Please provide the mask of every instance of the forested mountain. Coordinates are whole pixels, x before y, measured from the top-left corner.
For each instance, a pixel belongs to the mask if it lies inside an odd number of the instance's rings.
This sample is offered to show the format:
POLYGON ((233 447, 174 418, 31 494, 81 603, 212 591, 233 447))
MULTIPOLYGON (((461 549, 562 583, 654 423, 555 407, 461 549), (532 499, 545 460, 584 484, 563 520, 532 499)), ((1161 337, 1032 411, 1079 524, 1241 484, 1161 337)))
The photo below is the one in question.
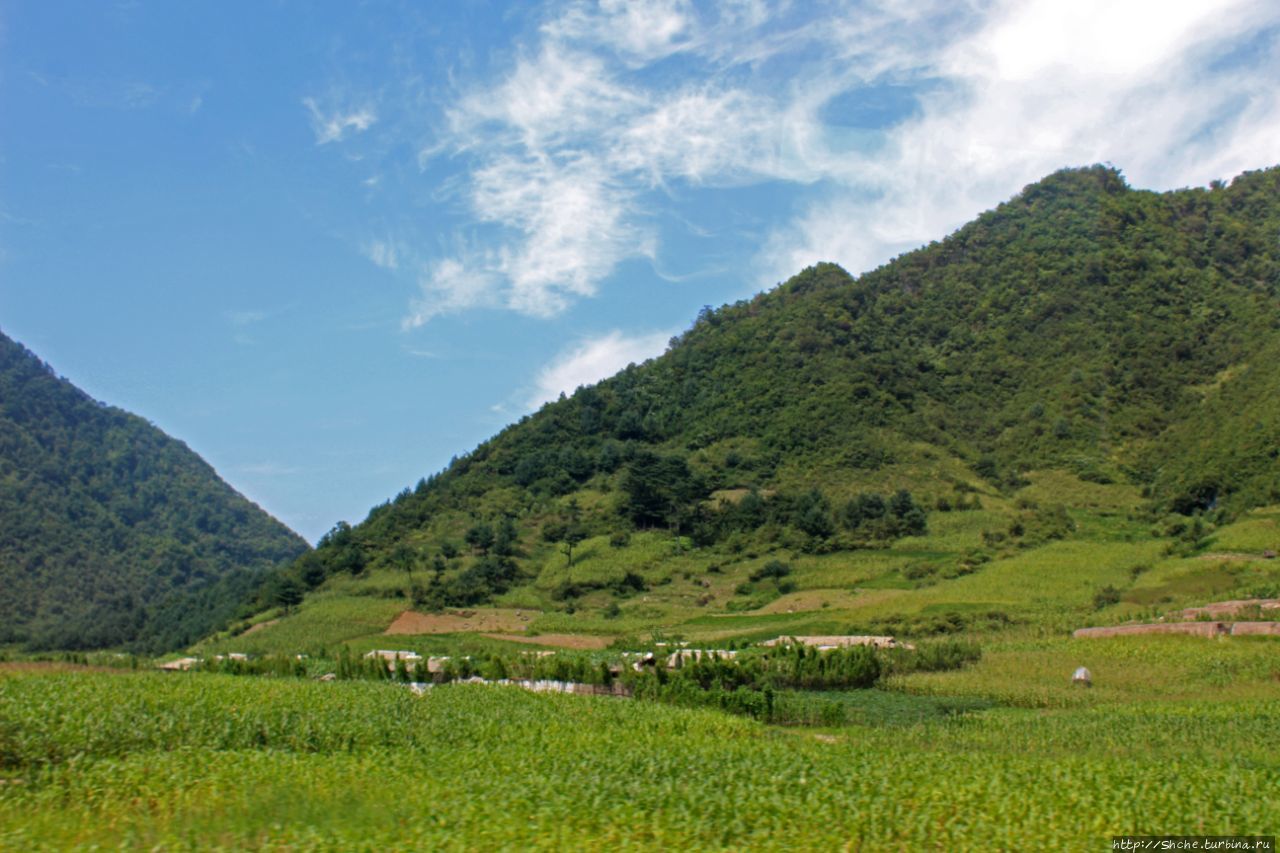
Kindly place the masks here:
MULTIPOLYGON (((1153 513, 1216 513, 1219 518, 1280 499, 1280 390, 1275 369, 1280 349, 1280 168, 1244 174, 1229 184, 1160 194, 1130 189, 1115 169, 1098 166, 1056 172, 948 237, 856 278, 834 265, 821 264, 752 299, 703 312, 662 356, 548 405, 373 511, 358 526, 339 525, 285 576, 286 598, 335 576, 367 577, 372 569, 404 569, 421 607, 480 603, 524 584, 548 601, 568 602, 591 589, 572 573, 574 543, 606 535, 623 565, 631 532, 656 528, 687 537, 688 546, 735 554, 765 541, 812 554, 869 547, 924 529, 929 513, 961 506, 975 489, 1011 495, 1028 471, 1058 469, 1085 481, 1140 485, 1153 513), (547 554, 553 547, 562 568, 551 572, 547 554)), ((644 580, 618 570, 613 586, 639 589, 644 580)))
POLYGON ((122 645, 148 650, 178 647, 210 632, 230 618, 269 568, 306 552, 307 543, 227 485, 199 456, 143 419, 91 399, 17 343, 0 334, 0 643, 23 642, 34 648, 92 648, 122 645))

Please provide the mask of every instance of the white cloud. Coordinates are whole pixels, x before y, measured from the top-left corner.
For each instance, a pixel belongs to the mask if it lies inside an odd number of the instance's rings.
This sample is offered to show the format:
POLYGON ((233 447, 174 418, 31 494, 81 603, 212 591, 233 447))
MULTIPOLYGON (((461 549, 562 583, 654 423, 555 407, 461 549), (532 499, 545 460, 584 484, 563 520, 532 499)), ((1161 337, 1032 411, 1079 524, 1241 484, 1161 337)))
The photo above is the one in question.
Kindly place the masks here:
POLYGON ((343 140, 352 131, 359 133, 368 130, 377 120, 376 113, 371 105, 364 105, 353 108, 323 109, 315 98, 307 97, 302 102, 310 114, 313 131, 318 145, 322 145, 343 140))
POLYGON ((797 218, 774 233, 760 259, 768 272, 761 283, 773 283, 818 260, 836 260, 856 272, 876 266, 901 251, 939 237, 1033 181, 1062 167, 1112 161, 1138 186, 1163 189, 1200 184, 1273 162, 1280 133, 1280 101, 1275 84, 1275 56, 1232 71, 1212 68, 1243 36, 1280 24, 1280 9, 1262 2, 1061 2, 1037 0, 999 4, 978 28, 952 42, 925 71, 947 82, 944 88, 921 99, 921 114, 890 129, 887 147, 873 156, 856 156, 850 178, 839 181, 839 192, 810 202, 797 218))
MULTIPOLYGON (((439 135, 419 151, 423 171, 443 160, 463 170, 443 188, 469 221, 456 237, 467 249, 437 257, 427 269, 405 325, 414 327, 440 315, 487 306, 546 318, 595 293, 625 259, 660 255, 656 223, 672 194, 780 181, 801 199, 791 214, 776 213, 754 264, 769 285, 818 260, 836 260, 857 273, 945 233, 1039 177, 1065 166, 1113 161, 1138 185, 1160 188, 1204 182, 1272 161, 1280 129, 1280 88, 1274 85, 1280 7, 1265 0, 1077 0, 1009 0, 957 5, 946 0, 831 2, 816 12, 805 4, 736 0, 708 10, 680 0, 603 0, 560 5, 497 79, 468 88, 446 109, 439 135), (907 107, 861 126, 839 124, 884 87, 907 107), (1272 39, 1263 54, 1224 65, 1222 57, 1251 34, 1272 39)), ((320 142, 366 126, 347 123, 352 111, 322 112, 310 102, 320 142)))
POLYGON ((688 37, 693 23, 692 5, 684 0, 601 0, 598 4, 577 3, 569 7, 562 16, 544 26, 543 31, 556 39, 577 40, 608 47, 623 54, 633 63, 638 64, 665 57, 690 45, 688 37))
POLYGON ((437 316, 480 307, 496 307, 497 283, 483 261, 465 264, 455 258, 446 258, 428 266, 419 278, 420 295, 410 304, 410 312, 402 321, 402 328, 407 329, 421 326, 437 316))
POLYGON ((366 257, 377 266, 381 268, 394 271, 399 268, 399 252, 395 244, 390 241, 377 239, 367 242, 363 247, 363 251, 366 257))
POLYGON ((628 68, 618 51, 634 62, 650 61, 695 44, 697 33, 686 3, 604 3, 598 6, 574 5, 543 28, 541 44, 518 59, 509 74, 495 85, 473 90, 448 111, 446 136, 421 152, 423 162, 448 151, 469 158, 473 163, 462 193, 476 222, 495 226, 497 238, 485 255, 460 254, 436 265, 406 323, 417 326, 431 317, 484 304, 495 304, 536 317, 553 317, 578 298, 591 296, 624 258, 654 256, 657 239, 637 197, 670 181, 736 183, 742 174, 757 175, 787 171, 780 165, 792 153, 780 106, 768 97, 705 85, 683 85, 669 93, 626 80, 628 68))
POLYGON ((616 373, 632 363, 639 363, 661 354, 665 350, 672 333, 666 332, 628 336, 616 330, 602 336, 588 339, 563 352, 538 372, 534 389, 526 400, 527 409, 534 410, 547 401, 556 400, 561 393, 571 394, 579 387, 593 384, 616 373))

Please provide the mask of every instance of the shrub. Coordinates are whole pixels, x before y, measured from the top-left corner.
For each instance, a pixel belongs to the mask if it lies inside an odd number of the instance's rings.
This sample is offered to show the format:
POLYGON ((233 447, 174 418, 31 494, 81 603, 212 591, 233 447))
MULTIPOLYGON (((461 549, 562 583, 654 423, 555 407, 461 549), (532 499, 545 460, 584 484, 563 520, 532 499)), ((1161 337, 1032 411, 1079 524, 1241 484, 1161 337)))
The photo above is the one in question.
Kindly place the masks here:
POLYGON ((771 560, 761 567, 751 573, 750 578, 753 581, 759 581, 767 578, 776 579, 780 579, 791 574, 791 566, 778 560, 771 560))

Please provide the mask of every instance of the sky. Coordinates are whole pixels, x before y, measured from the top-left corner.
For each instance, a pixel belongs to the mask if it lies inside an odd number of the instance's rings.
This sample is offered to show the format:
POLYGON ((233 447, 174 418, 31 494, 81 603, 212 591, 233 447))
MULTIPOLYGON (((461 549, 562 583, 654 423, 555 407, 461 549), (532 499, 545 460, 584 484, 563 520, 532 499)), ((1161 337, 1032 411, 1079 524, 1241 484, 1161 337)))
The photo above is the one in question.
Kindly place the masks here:
POLYGON ((96 398, 139 414, 201 453, 232 485, 313 542, 339 519, 352 521, 551 399, 658 354, 702 309, 748 297, 823 259, 858 274, 946 234, 1057 168, 1110 162, 1136 187, 1159 190, 1201 185, 1280 162, 1280 5, 1272 0, 1078 0, 803 2, 645 0, 547 3, 399 2, 0 0, 0 327, 96 398))

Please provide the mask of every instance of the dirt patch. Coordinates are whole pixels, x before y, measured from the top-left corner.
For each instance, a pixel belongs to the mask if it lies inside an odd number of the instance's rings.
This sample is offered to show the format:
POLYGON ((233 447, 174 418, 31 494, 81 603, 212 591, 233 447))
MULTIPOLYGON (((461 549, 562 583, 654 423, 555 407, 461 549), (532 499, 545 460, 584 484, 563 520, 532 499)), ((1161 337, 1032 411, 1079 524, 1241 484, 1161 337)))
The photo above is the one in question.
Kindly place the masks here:
POLYGON ((615 637, 605 636, 566 634, 541 634, 534 636, 494 633, 487 633, 482 636, 494 639, 522 643, 577 650, 596 650, 606 648, 614 641, 615 637))
POLYGON ((383 633, 389 635, 401 635, 482 632, 514 632, 526 630, 529 622, 538 615, 540 611, 528 610, 483 608, 472 610, 458 610, 427 614, 407 610, 399 615, 383 633))
POLYGON ((1077 629, 1072 636, 1076 638, 1097 638, 1139 635, 1168 634, 1186 634, 1207 637, 1215 637, 1229 634, 1230 630, 1229 626, 1220 622, 1180 622, 1176 623, 1143 624, 1085 628, 1077 629))
POLYGON ((1231 636, 1259 635, 1266 636, 1280 636, 1280 622, 1237 622, 1232 625, 1231 636))
POLYGON ((1206 637, 1239 636, 1249 635, 1280 636, 1280 622, 1200 622, 1189 622, 1167 623, 1087 628, 1077 629, 1072 636, 1076 638, 1094 638, 1160 634, 1185 634, 1206 637))
POLYGON ((1263 553, 1219 552, 1211 552, 1199 556, 1198 559, 1207 561, 1230 562, 1249 562, 1267 559, 1263 553))
POLYGON ((247 636, 276 624, 280 621, 279 618, 276 618, 257 623, 251 626, 239 635, 240 637, 247 636))
POLYGON ((1180 612, 1183 619, 1196 619, 1201 617, 1216 618, 1227 616, 1233 616, 1247 610, 1254 609, 1261 611, 1275 611, 1280 612, 1280 599, 1249 599, 1218 602, 1208 604, 1198 607, 1188 608, 1180 612))

